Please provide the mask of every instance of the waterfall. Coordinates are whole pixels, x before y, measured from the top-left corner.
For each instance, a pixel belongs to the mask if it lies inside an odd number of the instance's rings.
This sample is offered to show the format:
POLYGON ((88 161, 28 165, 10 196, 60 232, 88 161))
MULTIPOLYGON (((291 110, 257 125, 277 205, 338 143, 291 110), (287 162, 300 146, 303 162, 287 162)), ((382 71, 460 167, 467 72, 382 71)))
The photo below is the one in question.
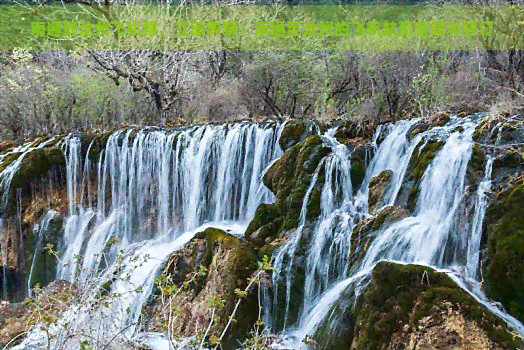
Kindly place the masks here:
POLYGON ((361 295, 370 279, 371 272, 378 261, 387 260, 402 263, 416 263, 430 266, 447 273, 463 288, 494 313, 505 319, 509 325, 524 334, 524 328, 522 324, 490 303, 480 290, 479 282, 475 280, 477 269, 482 223, 487 205, 486 193, 489 189, 493 159, 488 158, 484 175, 476 194, 474 216, 466 238, 457 243, 451 239, 457 232, 458 209, 465 198, 465 180, 467 167, 472 153, 472 135, 480 116, 472 116, 464 118, 453 117, 445 126, 432 128, 415 136, 410 143, 406 135, 417 120, 400 122, 390 127, 387 136, 380 144, 368 168, 363 184, 355 196, 348 199, 338 216, 346 215, 352 219, 338 220, 337 225, 333 225, 333 216, 321 215, 315 227, 312 243, 309 247, 304 299, 299 322, 284 333, 282 344, 275 344, 276 348, 307 348, 302 341, 306 336, 313 336, 320 323, 325 320, 336 301, 351 290, 352 295, 361 295), (349 241, 356 221, 367 215, 367 195, 369 182, 372 177, 387 169, 392 170, 394 174, 392 184, 384 195, 386 205, 395 203, 402 185, 411 156, 419 144, 425 145, 431 137, 445 142, 429 164, 420 180, 419 191, 413 215, 398 221, 374 233, 374 237, 363 258, 351 272, 346 268, 333 275, 338 278, 326 281, 327 269, 320 272, 315 268, 339 264, 346 267, 349 259, 343 254, 325 254, 326 261, 321 264, 315 263, 320 251, 331 252, 329 247, 337 241, 336 232, 343 231, 342 240, 349 241), (445 260, 445 253, 451 244, 463 244, 457 249, 467 253, 451 261, 445 260), (463 130, 456 129, 459 124, 463 130), (316 284, 315 289, 309 284, 316 284))
MULTIPOLYGON (((67 190, 69 206, 64 222, 57 277, 75 283, 81 290, 80 302, 70 307, 50 330, 55 348, 78 348, 78 337, 73 340, 71 334, 95 334, 96 346, 104 348, 114 340, 132 342, 140 338, 154 348, 163 349, 167 340, 161 335, 141 334, 140 318, 143 307, 153 292, 155 278, 170 255, 191 240, 195 234, 210 226, 227 229, 233 234, 242 235, 260 203, 272 203, 276 198, 261 182, 262 175, 282 153, 278 145, 282 124, 270 122, 198 126, 173 129, 131 127, 111 133, 95 162, 90 157, 91 150, 98 147, 93 140, 86 149, 79 134, 71 134, 61 141, 66 163, 67 190), (110 300, 102 303, 99 296, 109 292, 110 300)), ((334 138, 337 128, 329 129, 320 136, 331 152, 321 160, 313 173, 302 202, 297 228, 273 254, 274 270, 271 287, 264 295, 264 319, 269 332, 282 332, 284 348, 303 348, 302 338, 315 334, 318 327, 329 315, 335 302, 347 294, 359 297, 368 285, 373 267, 382 260, 428 265, 446 273, 477 300, 524 334, 524 326, 489 302, 480 289, 477 279, 482 228, 491 184, 493 157, 487 157, 483 178, 475 192, 467 192, 466 173, 473 146, 472 134, 481 116, 476 115, 462 118, 452 116, 447 125, 431 128, 410 137, 418 119, 379 126, 371 141, 372 154, 366 157, 367 170, 359 189, 351 182, 351 150, 334 138), (392 171, 391 185, 387 187, 381 202, 383 206, 398 203, 409 172, 410 159, 434 139, 442 143, 417 183, 418 191, 412 215, 375 231, 369 245, 359 261, 350 267, 352 235, 357 224, 370 216, 368 198, 371 179, 385 170, 392 171), (314 222, 307 222, 307 212, 313 192, 320 190, 320 214, 314 222), (459 222, 465 201, 472 204, 470 223, 459 233, 459 222)), ((25 155, 44 144, 29 144, 12 151, 20 154, 0 175, 0 189, 9 196, 11 182, 25 155)), ((43 237, 55 213, 49 211, 34 229, 36 244, 27 283, 30 289, 37 254, 42 248, 43 237)), ((42 349, 47 347, 48 338, 45 332, 36 328, 15 349, 42 349)), ((1 247, 5 262, 7 250, 1 247)), ((498 124, 493 131, 501 135, 498 124)), ((8 199, 1 198, 5 208, 8 199)), ((5 222, 0 216, 0 229, 5 222)))
MULTIPOLYGON (((118 131, 110 135, 97 163, 92 166, 96 173, 97 193, 91 193, 95 186, 90 186, 89 153, 83 162, 80 153, 82 146, 80 138, 74 134, 63 139, 62 144, 66 160, 67 187, 69 202, 69 213, 65 220, 61 259, 58 269, 58 277, 76 283, 82 290, 82 302, 68 309, 51 331, 54 337, 52 341, 56 347, 78 348, 78 339, 70 340, 71 333, 97 334, 97 345, 105 345, 116 333, 121 338, 129 341, 137 335, 142 307, 152 293, 155 278, 170 254, 185 244, 197 233, 208 227, 231 228, 232 233, 243 234, 258 205, 274 201, 274 196, 262 183, 263 170, 282 153, 277 143, 283 125, 269 122, 197 126, 170 130, 155 128, 131 128, 118 131), (107 304, 101 305, 99 295, 107 287, 113 297, 107 304), (89 198, 96 198, 95 204, 89 198)), ((44 347, 48 340, 44 332, 35 330, 17 348, 22 349, 44 347)))
POLYGON ((484 177, 478 186, 475 204, 474 219, 473 217, 471 240, 467 246, 468 251, 467 254, 467 268, 468 276, 476 279, 479 262, 479 254, 482 232, 484 218, 488 204, 487 192, 491 189, 491 178, 494 158, 492 156, 488 156, 484 173, 484 177))
MULTIPOLYGON (((274 260, 275 271, 273 274, 273 285, 278 288, 282 279, 285 281, 285 303, 284 326, 284 330, 287 325, 291 294, 293 275, 292 269, 296 250, 301 239, 306 219, 307 207, 311 193, 318 180, 318 176, 324 162, 322 160, 318 165, 314 173, 310 184, 305 194, 303 203, 301 208, 298 227, 291 237, 284 246, 277 251, 274 260), (286 262, 283 260, 287 258, 286 262)), ((274 309, 272 317, 265 316, 270 325, 273 319, 277 317, 274 309)), ((279 302, 277 293, 275 293, 273 303, 276 306, 279 302)), ((266 304, 265 309, 269 310, 272 307, 266 304)))

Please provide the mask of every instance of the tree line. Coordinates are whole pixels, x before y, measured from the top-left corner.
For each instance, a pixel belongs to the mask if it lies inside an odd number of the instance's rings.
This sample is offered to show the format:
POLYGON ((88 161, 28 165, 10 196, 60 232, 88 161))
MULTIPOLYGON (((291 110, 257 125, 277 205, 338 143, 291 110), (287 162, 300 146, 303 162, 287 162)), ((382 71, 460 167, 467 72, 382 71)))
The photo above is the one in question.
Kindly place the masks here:
MULTIPOLYGON (((360 51, 143 51, 0 51, 0 139, 22 139, 77 130, 86 131, 111 129, 130 124, 171 125, 182 123, 219 122, 240 118, 260 119, 272 116, 331 119, 335 118, 383 121, 429 115, 440 111, 463 112, 522 109, 524 101, 524 51, 360 51)), ((300 1, 289 0, 283 4, 304 4, 300 1)))

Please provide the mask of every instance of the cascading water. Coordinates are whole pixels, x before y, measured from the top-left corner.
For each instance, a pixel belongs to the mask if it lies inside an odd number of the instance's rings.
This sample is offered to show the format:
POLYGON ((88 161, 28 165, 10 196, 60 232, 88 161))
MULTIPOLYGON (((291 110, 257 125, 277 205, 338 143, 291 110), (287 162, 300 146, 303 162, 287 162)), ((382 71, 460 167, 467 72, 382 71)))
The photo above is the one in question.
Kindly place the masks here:
MULTIPOLYGON (((82 302, 71 307, 51 330, 54 348, 77 348, 81 339, 71 334, 96 334, 96 346, 109 349, 115 335, 123 342, 140 338, 140 314, 154 287, 154 279, 168 256, 191 239, 195 233, 207 226, 230 228, 232 233, 242 234, 259 204, 272 202, 274 197, 261 181, 261 175, 281 153, 277 143, 282 125, 272 123, 260 124, 241 123, 232 125, 192 127, 171 131, 154 128, 134 128, 118 131, 110 136, 97 164, 91 164, 89 155, 94 144, 89 145, 86 160, 80 158, 82 143, 75 134, 63 139, 62 146, 66 157, 69 212, 65 220, 61 259, 56 276, 77 283, 85 293, 82 302), (99 294, 108 288, 112 301, 102 306, 99 294)), ((348 291, 357 297, 366 287, 375 264, 382 260, 429 265, 447 273, 479 301, 523 334, 524 328, 519 322, 492 305, 482 293, 476 281, 482 225, 488 201, 493 159, 488 156, 483 179, 475 192, 471 224, 460 235, 456 231, 456 223, 466 196, 466 172, 472 149, 472 135, 479 117, 453 118, 446 126, 436 127, 407 138, 418 119, 379 126, 372 140, 373 153, 362 184, 355 195, 351 177, 351 153, 333 137, 337 129, 329 129, 321 138, 332 151, 317 166, 303 200, 298 227, 285 244, 274 253, 273 295, 265 294, 264 317, 270 331, 286 330, 285 348, 304 348, 302 341, 306 335, 313 335, 336 301, 348 291), (351 235, 357 223, 368 216, 368 189, 371 179, 385 170, 393 171, 391 184, 383 195, 381 206, 397 203, 413 153, 434 139, 444 142, 420 178, 419 191, 413 215, 373 233, 373 239, 357 264, 349 267, 351 235), (321 189, 319 219, 310 225, 306 219, 307 207, 313 190, 322 175, 324 182, 321 189), (294 283, 301 283, 298 316, 290 318, 294 283), (303 280, 295 277, 295 269, 300 263, 304 273, 303 280)), ((35 329, 16 349, 46 348, 48 340, 44 332, 35 329)), ((18 165, 0 174, 2 189, 10 185, 9 178, 18 165)), ((146 340, 155 349, 154 343, 165 344, 163 337, 146 340)), ((30 147, 20 150, 19 162, 30 147)))
MULTIPOLYGON (((241 123, 230 125, 191 127, 172 131, 152 128, 121 130, 111 135, 97 165, 98 194, 95 208, 88 205, 92 187, 86 167, 89 163, 89 151, 83 166, 80 157, 81 144, 78 137, 72 135, 63 140, 67 171, 67 185, 70 208, 64 226, 63 252, 57 276, 76 283, 85 290, 85 300, 69 309, 52 330, 55 348, 78 348, 79 339, 70 340, 70 333, 97 334, 97 345, 103 345, 116 334, 123 339, 129 340, 135 335, 143 306, 151 294, 157 272, 171 253, 189 241, 195 233, 208 226, 231 228, 231 233, 242 234, 260 203, 274 201, 272 193, 262 185, 261 177, 268 164, 281 155, 278 142, 282 124, 270 123, 241 123), (101 285, 109 286, 114 299, 103 307, 98 297, 101 285)), ((18 348, 37 348, 48 342, 43 332, 33 331, 18 348)))
MULTIPOLYGON (((319 219, 313 228, 306 254, 306 261, 304 284, 304 291, 299 318, 299 324, 311 319, 309 314, 316 304, 316 298, 330 287, 334 282, 347 275, 350 250, 351 234, 356 223, 366 215, 367 207, 367 190, 370 179, 385 169, 395 169, 395 174, 403 174, 408 166, 410 156, 416 145, 410 145, 405 135, 418 120, 401 123, 392 129, 382 143, 371 162, 360 190, 354 197, 350 172, 351 168, 350 157, 347 147, 339 143, 333 136, 337 129, 329 129, 323 137, 324 143, 333 150, 326 158, 324 166, 325 180, 321 195, 321 213, 319 219)), ((276 311, 279 304, 284 302, 278 298, 278 288, 284 288, 288 296, 291 292, 291 277, 281 278, 284 274, 289 275, 295 261, 294 256, 298 242, 302 234, 305 221, 299 228, 290 242, 277 251, 274 264, 276 269, 273 275, 273 293, 272 304, 264 306, 266 310, 271 310, 272 317, 266 316, 267 325, 275 332, 279 327, 272 321, 283 316, 284 322, 282 329, 286 329, 289 310, 289 300, 285 301, 286 307, 283 315, 278 315, 276 311), (284 263, 284 257, 289 257, 284 263), (285 286, 279 285, 285 281, 285 286)), ((372 140, 375 145, 385 126, 380 126, 372 140)), ((305 196, 302 207, 306 208, 310 196, 305 196)), ((400 186, 392 186, 395 193, 399 192, 400 186)), ((418 135, 415 142, 419 141, 423 135, 418 135)), ((395 179, 401 180, 400 175, 395 175, 395 179)), ((395 200, 392 195, 390 201, 395 200)))
POLYGON ((380 260, 388 260, 404 263, 417 263, 431 266, 446 272, 481 303, 493 312, 506 320, 510 326, 524 334, 523 325, 491 304, 481 291, 476 280, 482 224, 487 204, 486 193, 489 189, 493 158, 487 159, 484 179, 479 185, 475 198, 474 217, 464 239, 458 242, 449 238, 456 235, 456 222, 460 205, 465 196, 465 180, 467 167, 471 156, 473 142, 472 135, 478 120, 478 115, 461 119, 453 118, 446 126, 434 128, 416 135, 410 143, 406 136, 417 120, 398 123, 390 129, 388 135, 379 146, 369 167, 361 187, 356 196, 349 198, 337 216, 347 215, 350 219, 337 219, 337 226, 333 224, 333 215, 321 215, 315 227, 312 242, 308 247, 305 290, 299 321, 288 331, 280 344, 275 344, 275 348, 308 348, 302 341, 305 337, 314 335, 318 326, 324 321, 337 300, 344 294, 360 295, 369 281, 371 271, 380 260), (412 216, 405 218, 373 234, 374 238, 361 261, 347 273, 348 258, 343 254, 325 254, 326 262, 315 264, 322 251, 331 252, 330 247, 337 241, 336 232, 344 232, 339 238, 348 244, 356 221, 367 214, 367 197, 369 181, 374 176, 387 169, 392 170, 394 174, 392 184, 384 195, 384 205, 394 204, 397 199, 411 156, 419 144, 424 146, 430 138, 442 140, 444 144, 429 164, 420 181, 418 199, 412 216), (347 268, 339 271, 331 281, 326 281, 327 269, 320 274, 316 266, 324 267, 339 263, 347 268), (449 249, 465 252, 465 256, 459 256, 451 260, 445 258, 445 252, 449 249), (459 248, 451 245, 462 244, 459 248))

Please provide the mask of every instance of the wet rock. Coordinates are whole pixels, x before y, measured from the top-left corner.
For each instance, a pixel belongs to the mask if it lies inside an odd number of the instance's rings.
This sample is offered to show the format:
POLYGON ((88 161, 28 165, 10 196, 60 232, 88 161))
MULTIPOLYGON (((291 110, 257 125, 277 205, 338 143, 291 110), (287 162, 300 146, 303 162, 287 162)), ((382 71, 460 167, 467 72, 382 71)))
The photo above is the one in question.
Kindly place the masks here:
POLYGON ((284 151, 300 142, 304 141, 307 137, 318 133, 318 128, 313 121, 290 119, 285 125, 283 129, 279 140, 279 144, 282 150, 284 151))
POLYGON ((450 114, 446 112, 439 112, 430 117, 430 123, 432 127, 434 127, 443 126, 449 122, 450 118, 450 114))
MULTIPOLYGON (((184 248, 173 253, 164 267, 161 277, 166 283, 161 285, 168 288, 176 287, 178 291, 170 295, 164 294, 164 300, 171 300, 162 304, 162 289, 157 289, 144 311, 150 330, 157 331, 166 331, 170 325, 171 334, 176 338, 198 335, 203 335, 211 323, 209 338, 219 337, 225 328, 239 298, 235 290, 244 290, 248 284, 248 280, 257 269, 257 257, 249 245, 219 229, 209 228, 194 237, 184 248)), ((226 349, 237 344, 235 339, 245 339, 257 320, 259 312, 255 288, 243 299, 231 325, 223 344, 226 349)))
MULTIPOLYGON (((324 145, 320 136, 312 135, 285 151, 281 158, 276 160, 264 175, 263 179, 264 183, 276 196, 276 202, 268 206, 263 204, 258 208, 254 220, 250 223, 245 237, 259 247, 275 238, 279 233, 287 231, 298 226, 300 213, 306 192, 312 181, 313 175, 321 160, 332 151, 324 145)), ((320 195, 324 179, 323 169, 319 169, 319 176, 309 199, 306 216, 307 220, 314 220, 320 213, 320 195)))
POLYGON ((369 141, 373 136, 378 125, 375 121, 366 122, 349 120, 340 124, 334 137, 341 143, 345 144, 348 140, 360 138, 369 141))
POLYGON ((383 197, 391 185, 391 181, 394 173, 390 170, 383 170, 380 174, 376 176, 371 179, 369 185, 368 200, 369 212, 372 213, 383 205, 383 197))
POLYGON ((254 217, 246 229, 245 236, 248 240, 258 245, 264 244, 266 239, 267 238, 276 236, 282 220, 279 220, 280 212, 275 204, 268 204, 262 203, 257 208, 254 217))
POLYGON ((366 169, 370 160, 372 159, 373 155, 373 149, 370 144, 367 140, 360 138, 355 139, 347 140, 346 145, 350 151, 351 167, 350 171, 351 181, 353 189, 353 194, 356 194, 360 188, 366 174, 366 169))

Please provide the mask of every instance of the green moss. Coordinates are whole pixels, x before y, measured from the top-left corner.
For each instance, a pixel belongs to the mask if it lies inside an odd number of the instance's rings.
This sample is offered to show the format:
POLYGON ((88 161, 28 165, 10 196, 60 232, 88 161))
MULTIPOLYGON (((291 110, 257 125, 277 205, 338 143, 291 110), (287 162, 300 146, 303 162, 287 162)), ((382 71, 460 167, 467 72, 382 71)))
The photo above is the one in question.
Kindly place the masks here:
POLYGON ((366 173, 366 169, 363 163, 363 159, 361 158, 353 158, 352 160, 350 173, 352 186, 353 186, 354 192, 358 190, 360 187, 365 177, 366 173))
POLYGON ((284 151, 302 141, 308 136, 312 134, 313 130, 312 121, 293 120, 289 120, 286 124, 283 129, 279 140, 279 144, 282 150, 284 151))
POLYGON ((65 166, 65 159, 60 149, 56 148, 37 148, 25 155, 21 163, 18 171, 13 178, 12 185, 14 187, 28 187, 33 183, 35 179, 44 177, 51 169, 62 166, 65 166))
POLYGON ((439 140, 429 140, 426 144, 423 149, 420 149, 418 145, 413 154, 417 154, 417 157, 413 157, 410 161, 411 176, 418 181, 423 175, 430 163, 434 158, 436 154, 441 148, 443 146, 443 142, 439 140))
POLYGON ((261 203, 257 208, 255 212, 254 218, 252 220, 249 224, 245 232, 245 236, 249 239, 250 236, 258 229, 265 225, 269 224, 280 216, 280 213, 277 206, 273 204, 269 204, 261 203))
POLYGON ((521 151, 517 147, 513 147, 509 149, 508 148, 507 152, 502 154, 496 158, 493 162, 493 169, 508 168, 514 168, 519 166, 523 164, 524 162, 521 151))
POLYGON ((524 217, 521 212, 524 207, 524 178, 521 178, 517 183, 505 191, 499 194, 489 207, 486 214, 485 224, 487 228, 487 249, 488 261, 484 268, 484 277, 487 283, 487 295, 494 299, 499 300, 511 314, 520 320, 524 322, 524 217))
POLYGON ((468 164, 467 173, 466 172, 469 185, 472 186, 472 189, 475 190, 483 174, 485 166, 485 153, 481 146, 475 143, 472 149, 472 154, 470 160, 468 164))
MULTIPOLYGON (((287 149, 282 156, 268 169, 263 178, 264 183, 276 196, 271 219, 275 221, 275 216, 278 212, 281 224, 277 232, 283 232, 294 228, 298 226, 300 214, 305 195, 311 183, 313 175, 321 160, 331 152, 329 148, 324 146, 321 137, 317 135, 313 135, 287 149)), ((320 213, 320 191, 323 185, 324 177, 324 169, 320 167, 316 185, 312 190, 308 206, 307 219, 314 220, 320 213)), ((265 214, 261 211, 249 225, 247 238, 263 225, 268 225, 268 221, 261 220, 261 216, 265 214)), ((273 232, 276 226, 267 227, 273 232)), ((260 245, 269 242, 255 242, 260 245)))
POLYGON ((439 306, 448 301, 461 310, 463 315, 468 319, 476 322, 486 333, 491 340, 506 349, 515 349, 521 345, 521 341, 509 332, 504 322, 491 313, 480 304, 470 295, 459 287, 450 277, 443 273, 437 272, 428 267, 416 265, 403 265, 387 262, 380 262, 373 271, 372 280, 363 297, 361 307, 358 311, 352 349, 380 349, 390 344, 392 335, 402 330, 405 325, 409 325, 411 329, 416 329, 419 320, 426 316, 437 315, 439 306))

